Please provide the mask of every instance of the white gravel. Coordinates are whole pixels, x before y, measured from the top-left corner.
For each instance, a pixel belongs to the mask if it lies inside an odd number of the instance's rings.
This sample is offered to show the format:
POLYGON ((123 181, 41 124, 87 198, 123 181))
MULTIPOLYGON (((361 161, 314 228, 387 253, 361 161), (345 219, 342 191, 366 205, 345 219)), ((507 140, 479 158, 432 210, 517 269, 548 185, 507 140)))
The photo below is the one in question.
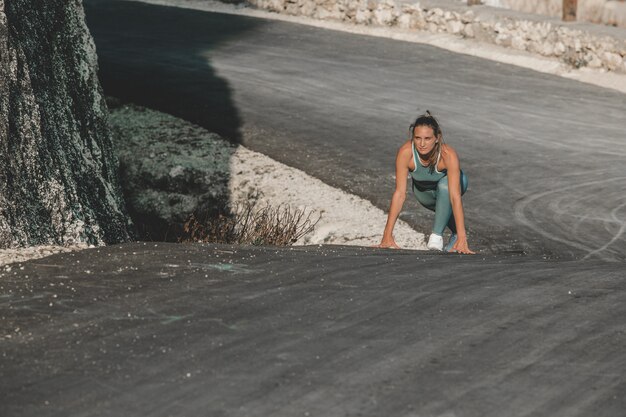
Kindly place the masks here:
MULTIPOLYGON (((231 177, 229 187, 233 202, 244 201, 254 195, 261 206, 268 204, 272 206, 287 204, 293 207, 313 211, 313 218, 321 217, 313 232, 303 237, 295 244, 299 245, 322 244, 332 244, 370 246, 380 243, 387 216, 383 211, 375 207, 368 201, 330 186, 300 170, 287 166, 261 154, 240 146, 231 158, 231 177)), ((403 249, 426 250, 424 234, 417 232, 402 220, 398 220, 394 232, 395 240, 403 249)))
POLYGON ((0 249, 0 266, 4 266, 10 264, 23 262, 32 259, 42 258, 57 253, 77 251, 91 247, 86 244, 76 244, 69 246, 63 246, 45 245, 22 248, 0 249))

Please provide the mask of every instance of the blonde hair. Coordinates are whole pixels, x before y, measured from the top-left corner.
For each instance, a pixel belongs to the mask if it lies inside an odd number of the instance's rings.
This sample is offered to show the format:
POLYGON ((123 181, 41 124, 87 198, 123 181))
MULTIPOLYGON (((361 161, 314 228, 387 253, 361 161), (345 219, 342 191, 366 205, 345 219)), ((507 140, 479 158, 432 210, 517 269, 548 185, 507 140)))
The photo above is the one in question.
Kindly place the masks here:
POLYGON ((410 126, 411 140, 413 140, 415 132, 415 128, 419 126, 426 126, 432 129, 436 139, 435 147, 426 160, 431 173, 435 170, 438 161, 438 157, 441 152, 443 144, 443 132, 436 118, 431 114, 429 110, 426 110, 426 112, 416 118, 415 122, 410 126))

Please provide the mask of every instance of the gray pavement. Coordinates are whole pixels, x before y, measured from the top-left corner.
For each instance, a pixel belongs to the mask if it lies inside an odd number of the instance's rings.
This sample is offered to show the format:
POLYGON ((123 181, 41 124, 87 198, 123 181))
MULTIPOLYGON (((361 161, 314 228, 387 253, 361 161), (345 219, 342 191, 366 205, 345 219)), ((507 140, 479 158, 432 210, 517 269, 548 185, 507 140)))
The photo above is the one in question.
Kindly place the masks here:
POLYGON ((0 416, 8 416, 480 416, 623 416, 626 409, 626 325, 626 285, 621 264, 598 261, 547 261, 526 256, 465 256, 341 247, 259 248, 189 244, 137 243, 59 255, 34 261, 0 274, 0 330, 0 416))
MULTIPOLYGON (((62 254, 0 269, 0 416, 404 416, 419 417, 623 416, 626 409, 626 298, 624 272, 624 97, 607 90, 423 46, 261 20, 135 4, 87 0, 88 21, 97 41, 105 91, 186 118, 386 207, 391 192, 394 154, 417 107, 440 114, 448 140, 458 149, 471 182, 466 202, 472 235, 482 252, 475 256, 339 247, 259 248, 188 244, 136 243, 62 254)), ((403 215, 426 231, 431 219, 414 204, 403 215)))
MULTIPOLYGON (((387 210, 393 186, 393 161, 398 147, 406 138, 409 124, 419 111, 430 109, 442 122, 446 139, 457 149, 471 185, 465 200, 471 242, 485 253, 525 253, 557 258, 594 258, 623 261, 626 257, 626 144, 625 95, 554 76, 422 45, 332 31, 268 20, 128 2, 87 0, 87 19, 97 44, 105 92, 186 118, 345 190, 367 199, 387 210)), ((401 216, 419 230, 429 233, 432 215, 410 200, 401 216)))

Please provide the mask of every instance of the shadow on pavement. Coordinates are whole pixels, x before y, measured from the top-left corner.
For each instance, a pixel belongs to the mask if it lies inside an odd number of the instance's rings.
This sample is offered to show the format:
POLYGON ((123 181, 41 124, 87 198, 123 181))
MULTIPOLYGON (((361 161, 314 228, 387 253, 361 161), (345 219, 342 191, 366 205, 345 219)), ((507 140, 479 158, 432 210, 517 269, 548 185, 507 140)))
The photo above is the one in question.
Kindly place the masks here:
POLYGON ((219 76, 211 65, 211 50, 233 38, 241 36, 258 25, 263 24, 260 20, 238 18, 235 23, 226 16, 179 8, 145 4, 140 2, 88 0, 84 2, 89 28, 96 42, 100 65, 100 79, 106 94, 188 120, 222 136, 235 143, 239 143, 241 138, 239 129, 242 124, 238 110, 234 104, 231 89, 227 81, 219 76))
MULTIPOLYGON (((253 28, 264 23, 258 20, 239 19, 235 22, 225 16, 180 8, 145 4, 140 2, 91 0, 84 2, 88 25, 96 43, 99 60, 99 75, 105 94, 116 98, 117 103, 133 103, 181 118, 218 134, 235 145, 241 142, 241 116, 232 96, 232 90, 227 80, 219 76, 211 63, 211 51, 232 39, 242 36, 253 28)), ((230 172, 211 173, 211 184, 200 178, 197 182, 192 175, 185 173, 188 182, 183 184, 171 175, 160 178, 155 174, 144 179, 146 188, 131 193, 128 187, 124 187, 128 210, 136 226, 139 238, 144 240, 175 241, 184 236, 183 223, 190 213, 182 211, 180 201, 186 197, 185 189, 191 187, 190 195, 203 192, 203 204, 196 210, 199 217, 226 209, 223 205, 230 200, 227 194, 230 172), (179 210, 174 219, 164 220, 160 208, 169 203, 171 210, 179 210), (219 198, 206 191, 207 186, 219 190, 219 198)), ((204 149, 192 149, 193 145, 182 139, 178 140, 172 131, 172 136, 161 139, 181 147, 181 153, 202 157, 204 149)), ((217 167, 229 167, 232 150, 220 153, 222 159, 214 162, 217 167)), ((124 178, 127 171, 138 167, 127 167, 122 163, 120 175, 124 178)), ((120 140, 131 142, 124 131, 119 131, 120 140)), ((170 145, 163 143, 163 149, 170 145)), ((185 167, 192 173, 193 168, 185 167)))

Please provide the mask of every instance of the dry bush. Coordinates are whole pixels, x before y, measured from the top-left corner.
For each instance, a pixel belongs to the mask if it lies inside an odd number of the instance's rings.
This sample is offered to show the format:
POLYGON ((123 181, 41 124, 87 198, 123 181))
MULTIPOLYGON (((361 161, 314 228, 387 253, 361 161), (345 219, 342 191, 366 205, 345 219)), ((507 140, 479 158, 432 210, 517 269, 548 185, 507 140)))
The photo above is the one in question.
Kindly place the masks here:
POLYGON ((185 236, 181 237, 181 242, 205 242, 235 244, 268 245, 286 246, 295 243, 299 238, 312 231, 322 215, 315 220, 311 219, 312 212, 293 208, 287 205, 281 205, 274 207, 268 205, 258 209, 254 204, 246 203, 223 208, 215 214, 206 213, 202 216, 197 213, 191 214, 184 224, 185 236))

